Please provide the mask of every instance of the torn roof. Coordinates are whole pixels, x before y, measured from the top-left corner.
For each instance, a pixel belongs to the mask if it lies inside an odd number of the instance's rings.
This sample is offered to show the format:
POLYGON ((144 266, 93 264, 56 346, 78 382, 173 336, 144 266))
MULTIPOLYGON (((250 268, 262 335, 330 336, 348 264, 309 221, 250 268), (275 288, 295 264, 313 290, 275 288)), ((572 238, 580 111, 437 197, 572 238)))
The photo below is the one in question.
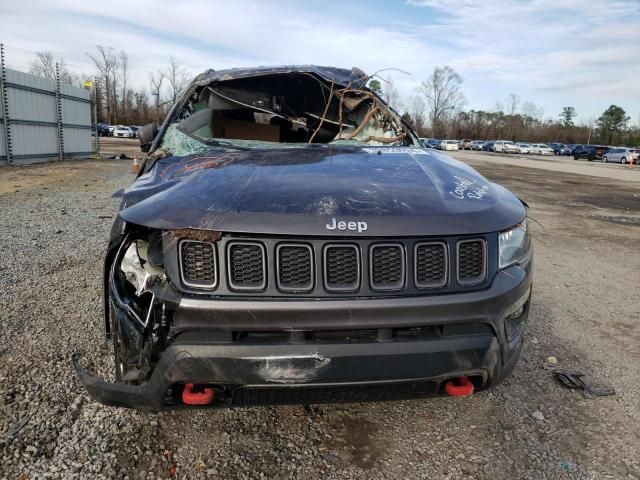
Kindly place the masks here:
POLYGON ((266 75, 293 73, 307 73, 314 74, 326 80, 345 87, 360 88, 364 87, 367 82, 370 78, 365 72, 355 66, 350 70, 342 68, 310 65, 283 65, 271 67, 264 66, 248 68, 235 68, 220 70, 216 70, 210 69, 200 74, 194 79, 194 83, 200 85, 204 85, 214 82, 219 82, 266 75))

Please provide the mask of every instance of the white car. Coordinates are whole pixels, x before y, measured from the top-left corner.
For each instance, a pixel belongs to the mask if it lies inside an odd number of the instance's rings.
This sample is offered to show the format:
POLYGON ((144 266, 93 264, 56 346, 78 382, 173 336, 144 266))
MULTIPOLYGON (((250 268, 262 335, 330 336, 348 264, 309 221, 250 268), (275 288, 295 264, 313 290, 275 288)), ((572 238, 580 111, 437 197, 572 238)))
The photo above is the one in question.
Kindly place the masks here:
POLYGON ((640 162, 640 149, 629 148, 621 147, 613 147, 608 149, 602 158, 602 162, 606 163, 609 162, 618 162, 624 164, 631 163, 631 164, 640 162))
POLYGON ((531 144, 530 144, 526 142, 519 142, 515 144, 518 149, 518 153, 524 154, 528 154, 531 153, 531 148, 532 148, 531 144))
POLYGON ((134 131, 129 127, 119 125, 114 129, 113 134, 114 137, 118 137, 133 138, 135 135, 134 131))
POLYGON ((442 150, 455 151, 459 150, 459 142, 456 140, 443 140, 440 145, 440 149, 442 150))
POLYGON ((554 149, 545 144, 532 144, 531 147, 531 153, 533 154, 544 155, 554 155, 554 149))
POLYGON ((494 143, 493 148, 494 152, 507 153, 518 153, 518 148, 513 142, 509 141, 505 141, 499 140, 494 143))
POLYGON ((474 150, 481 151, 483 146, 485 143, 485 141, 477 140, 473 140, 471 143, 471 149, 474 150))

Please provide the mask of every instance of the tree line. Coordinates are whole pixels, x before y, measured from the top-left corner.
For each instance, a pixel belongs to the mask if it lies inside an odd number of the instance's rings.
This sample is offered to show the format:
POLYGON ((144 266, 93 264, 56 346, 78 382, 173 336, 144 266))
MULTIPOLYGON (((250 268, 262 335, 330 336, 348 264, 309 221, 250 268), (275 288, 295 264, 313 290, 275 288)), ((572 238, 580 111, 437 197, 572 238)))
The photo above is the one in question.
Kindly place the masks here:
MULTIPOLYGON (((437 66, 426 80, 408 96, 403 97, 392 80, 373 78, 368 85, 398 112, 402 112, 403 119, 413 126, 422 137, 457 139, 502 139, 514 141, 617 144, 622 145, 640 145, 640 122, 630 126, 630 118, 622 107, 613 104, 594 121, 576 123, 577 113, 573 106, 564 106, 555 118, 545 118, 543 109, 531 101, 522 102, 519 96, 512 93, 503 101, 497 101, 493 110, 465 110, 466 99, 462 89, 463 78, 449 66, 437 66)), ((30 73, 56 80, 56 63, 61 82, 81 86, 87 78, 95 81, 98 121, 110 124, 141 125, 155 121, 160 122, 191 80, 191 76, 177 58, 170 56, 166 66, 148 74, 149 89, 133 89, 129 82, 129 58, 125 51, 116 52, 112 47, 97 45, 94 51, 86 54, 94 66, 94 73, 80 74, 69 71, 63 58, 55 58, 50 51, 38 52, 30 68, 30 73)))
POLYGON ((56 58, 51 51, 37 52, 35 60, 31 63, 29 72, 35 75, 56 80, 56 70, 62 82, 82 87, 85 81, 92 81, 96 90, 97 111, 98 121, 109 124, 142 125, 155 121, 161 121, 180 94, 188 85, 192 78, 179 60, 172 56, 168 60, 167 67, 148 73, 149 89, 134 89, 129 82, 129 55, 123 50, 116 52, 112 47, 97 45, 95 51, 86 54, 94 66, 94 72, 81 74, 70 71, 62 57, 56 58))
POLYGON ((520 96, 512 93, 503 101, 497 101, 495 108, 489 111, 469 109, 464 109, 466 99, 462 90, 462 77, 449 66, 435 67, 429 77, 407 98, 402 98, 392 80, 374 79, 369 82, 369 87, 377 93, 397 111, 402 113, 403 119, 415 128, 421 137, 452 139, 472 139, 493 140, 500 139, 516 141, 578 143, 598 143, 606 145, 640 145, 640 122, 630 126, 630 118, 622 107, 612 104, 594 121, 576 123, 577 112, 573 106, 564 106, 555 118, 545 118, 543 108, 530 101, 521 102, 520 96))

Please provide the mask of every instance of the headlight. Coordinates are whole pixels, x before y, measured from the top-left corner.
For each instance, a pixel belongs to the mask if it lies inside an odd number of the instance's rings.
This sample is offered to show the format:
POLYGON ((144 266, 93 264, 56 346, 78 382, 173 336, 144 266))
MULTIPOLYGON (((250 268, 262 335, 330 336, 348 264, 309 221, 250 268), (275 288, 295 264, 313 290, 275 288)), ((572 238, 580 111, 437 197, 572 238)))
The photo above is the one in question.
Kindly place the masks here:
POLYGON ((514 264, 518 264, 525 263, 530 257, 532 248, 527 219, 525 218, 522 222, 514 227, 499 234, 499 268, 502 269, 514 264))

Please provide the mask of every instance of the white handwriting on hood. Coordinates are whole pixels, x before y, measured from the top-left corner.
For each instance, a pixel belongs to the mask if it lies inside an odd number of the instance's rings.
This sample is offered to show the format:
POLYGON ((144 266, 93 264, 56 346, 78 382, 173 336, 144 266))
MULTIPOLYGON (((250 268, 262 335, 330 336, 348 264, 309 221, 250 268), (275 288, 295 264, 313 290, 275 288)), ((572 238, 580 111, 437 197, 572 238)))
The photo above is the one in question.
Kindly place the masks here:
POLYGON ((459 176, 454 176, 455 189, 449 192, 454 197, 462 200, 466 198, 473 199, 481 199, 488 193, 489 189, 488 185, 483 185, 481 186, 470 180, 459 176))

